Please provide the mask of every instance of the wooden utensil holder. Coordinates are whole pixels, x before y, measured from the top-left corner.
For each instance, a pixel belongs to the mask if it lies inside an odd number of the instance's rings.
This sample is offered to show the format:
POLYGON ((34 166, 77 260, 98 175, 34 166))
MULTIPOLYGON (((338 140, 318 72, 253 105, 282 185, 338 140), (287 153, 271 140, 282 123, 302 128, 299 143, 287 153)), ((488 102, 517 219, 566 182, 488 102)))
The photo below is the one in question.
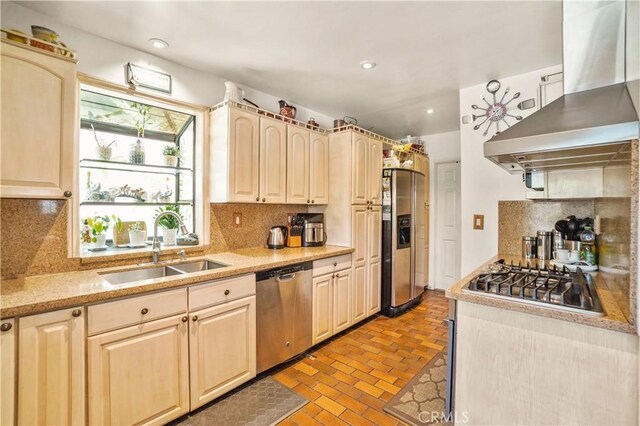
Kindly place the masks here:
POLYGON ((287 226, 287 239, 286 243, 287 247, 301 247, 301 236, 292 236, 291 233, 291 226, 287 226))

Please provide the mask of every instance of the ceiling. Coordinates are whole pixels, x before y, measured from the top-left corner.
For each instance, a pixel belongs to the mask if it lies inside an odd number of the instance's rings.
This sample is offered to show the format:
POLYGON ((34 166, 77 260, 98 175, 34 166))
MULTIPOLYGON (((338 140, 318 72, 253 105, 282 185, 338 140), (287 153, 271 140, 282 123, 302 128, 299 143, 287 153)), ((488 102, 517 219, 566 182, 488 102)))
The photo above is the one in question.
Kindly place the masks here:
POLYGON ((159 2, 19 2, 25 7, 50 15, 67 24, 117 42, 251 87, 334 117, 357 116, 360 125, 392 138, 439 133, 459 129, 459 89, 488 81, 518 74, 561 63, 561 5, 560 1, 382 2, 196 2, 177 1, 159 2), (146 40, 156 36, 171 43, 167 50, 155 50, 146 40), (361 70, 359 63, 368 58, 379 65, 370 71, 361 70), (426 109, 434 109, 434 114, 426 115, 426 109))

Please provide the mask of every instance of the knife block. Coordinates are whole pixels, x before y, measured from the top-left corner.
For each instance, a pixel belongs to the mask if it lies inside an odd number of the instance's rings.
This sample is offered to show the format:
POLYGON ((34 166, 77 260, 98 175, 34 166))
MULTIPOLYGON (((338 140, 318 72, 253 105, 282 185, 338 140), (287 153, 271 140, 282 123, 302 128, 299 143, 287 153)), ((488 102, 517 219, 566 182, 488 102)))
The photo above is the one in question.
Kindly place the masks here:
POLYGON ((301 237, 300 235, 296 236, 292 236, 291 233, 291 226, 287 226, 287 239, 286 243, 287 247, 301 247, 301 237))

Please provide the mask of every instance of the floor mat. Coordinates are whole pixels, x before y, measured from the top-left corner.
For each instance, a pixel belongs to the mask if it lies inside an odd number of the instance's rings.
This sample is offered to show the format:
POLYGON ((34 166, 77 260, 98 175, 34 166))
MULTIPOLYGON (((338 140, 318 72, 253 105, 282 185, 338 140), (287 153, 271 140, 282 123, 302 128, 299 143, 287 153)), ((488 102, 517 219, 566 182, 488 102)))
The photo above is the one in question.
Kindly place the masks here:
POLYGON ((440 352, 415 376, 383 407, 384 411, 411 425, 418 426, 435 423, 442 424, 447 424, 445 417, 446 372, 447 366, 446 353, 440 352))
POLYGON ((238 426, 242 425, 259 426, 269 426, 277 423, 307 404, 308 400, 297 393, 290 390, 276 381, 272 377, 268 376, 254 381, 233 391, 226 396, 176 421, 171 425, 188 426, 209 426, 213 425, 238 426))

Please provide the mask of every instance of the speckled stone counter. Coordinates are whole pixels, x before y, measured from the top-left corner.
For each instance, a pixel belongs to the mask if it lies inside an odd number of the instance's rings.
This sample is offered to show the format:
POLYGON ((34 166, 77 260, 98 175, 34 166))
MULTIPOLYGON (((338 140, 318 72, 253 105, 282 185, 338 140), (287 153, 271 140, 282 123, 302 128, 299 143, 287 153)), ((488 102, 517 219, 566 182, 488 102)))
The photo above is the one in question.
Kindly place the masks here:
POLYGON ((593 274, 599 298, 605 312, 604 316, 594 316, 566 311, 558 309, 519 302, 513 299, 492 297, 478 292, 462 291, 473 277, 486 271, 487 266, 500 259, 517 264, 522 258, 511 255, 499 255, 492 258, 475 270, 460 280, 446 291, 446 297, 461 301, 476 303, 491 306, 497 308, 510 310, 557 319, 636 335, 636 329, 625 315, 609 289, 608 281, 620 279, 620 275, 611 274, 600 272, 593 274))
MULTIPOLYGON (((162 262, 162 266, 191 262, 204 259, 208 259, 231 266, 211 270, 115 285, 109 283, 101 277, 100 273, 127 271, 141 268, 141 264, 120 267, 56 274, 34 276, 3 281, 0 290, 0 317, 5 318, 29 315, 54 310, 89 304, 119 297, 136 295, 157 290, 173 288, 279 267, 292 264, 352 253, 354 249, 337 246, 323 246, 304 248, 287 248, 279 250, 272 250, 264 248, 249 248, 191 258, 183 262, 178 261, 162 262)), ((144 264, 143 268, 151 268, 159 265, 144 264)))

